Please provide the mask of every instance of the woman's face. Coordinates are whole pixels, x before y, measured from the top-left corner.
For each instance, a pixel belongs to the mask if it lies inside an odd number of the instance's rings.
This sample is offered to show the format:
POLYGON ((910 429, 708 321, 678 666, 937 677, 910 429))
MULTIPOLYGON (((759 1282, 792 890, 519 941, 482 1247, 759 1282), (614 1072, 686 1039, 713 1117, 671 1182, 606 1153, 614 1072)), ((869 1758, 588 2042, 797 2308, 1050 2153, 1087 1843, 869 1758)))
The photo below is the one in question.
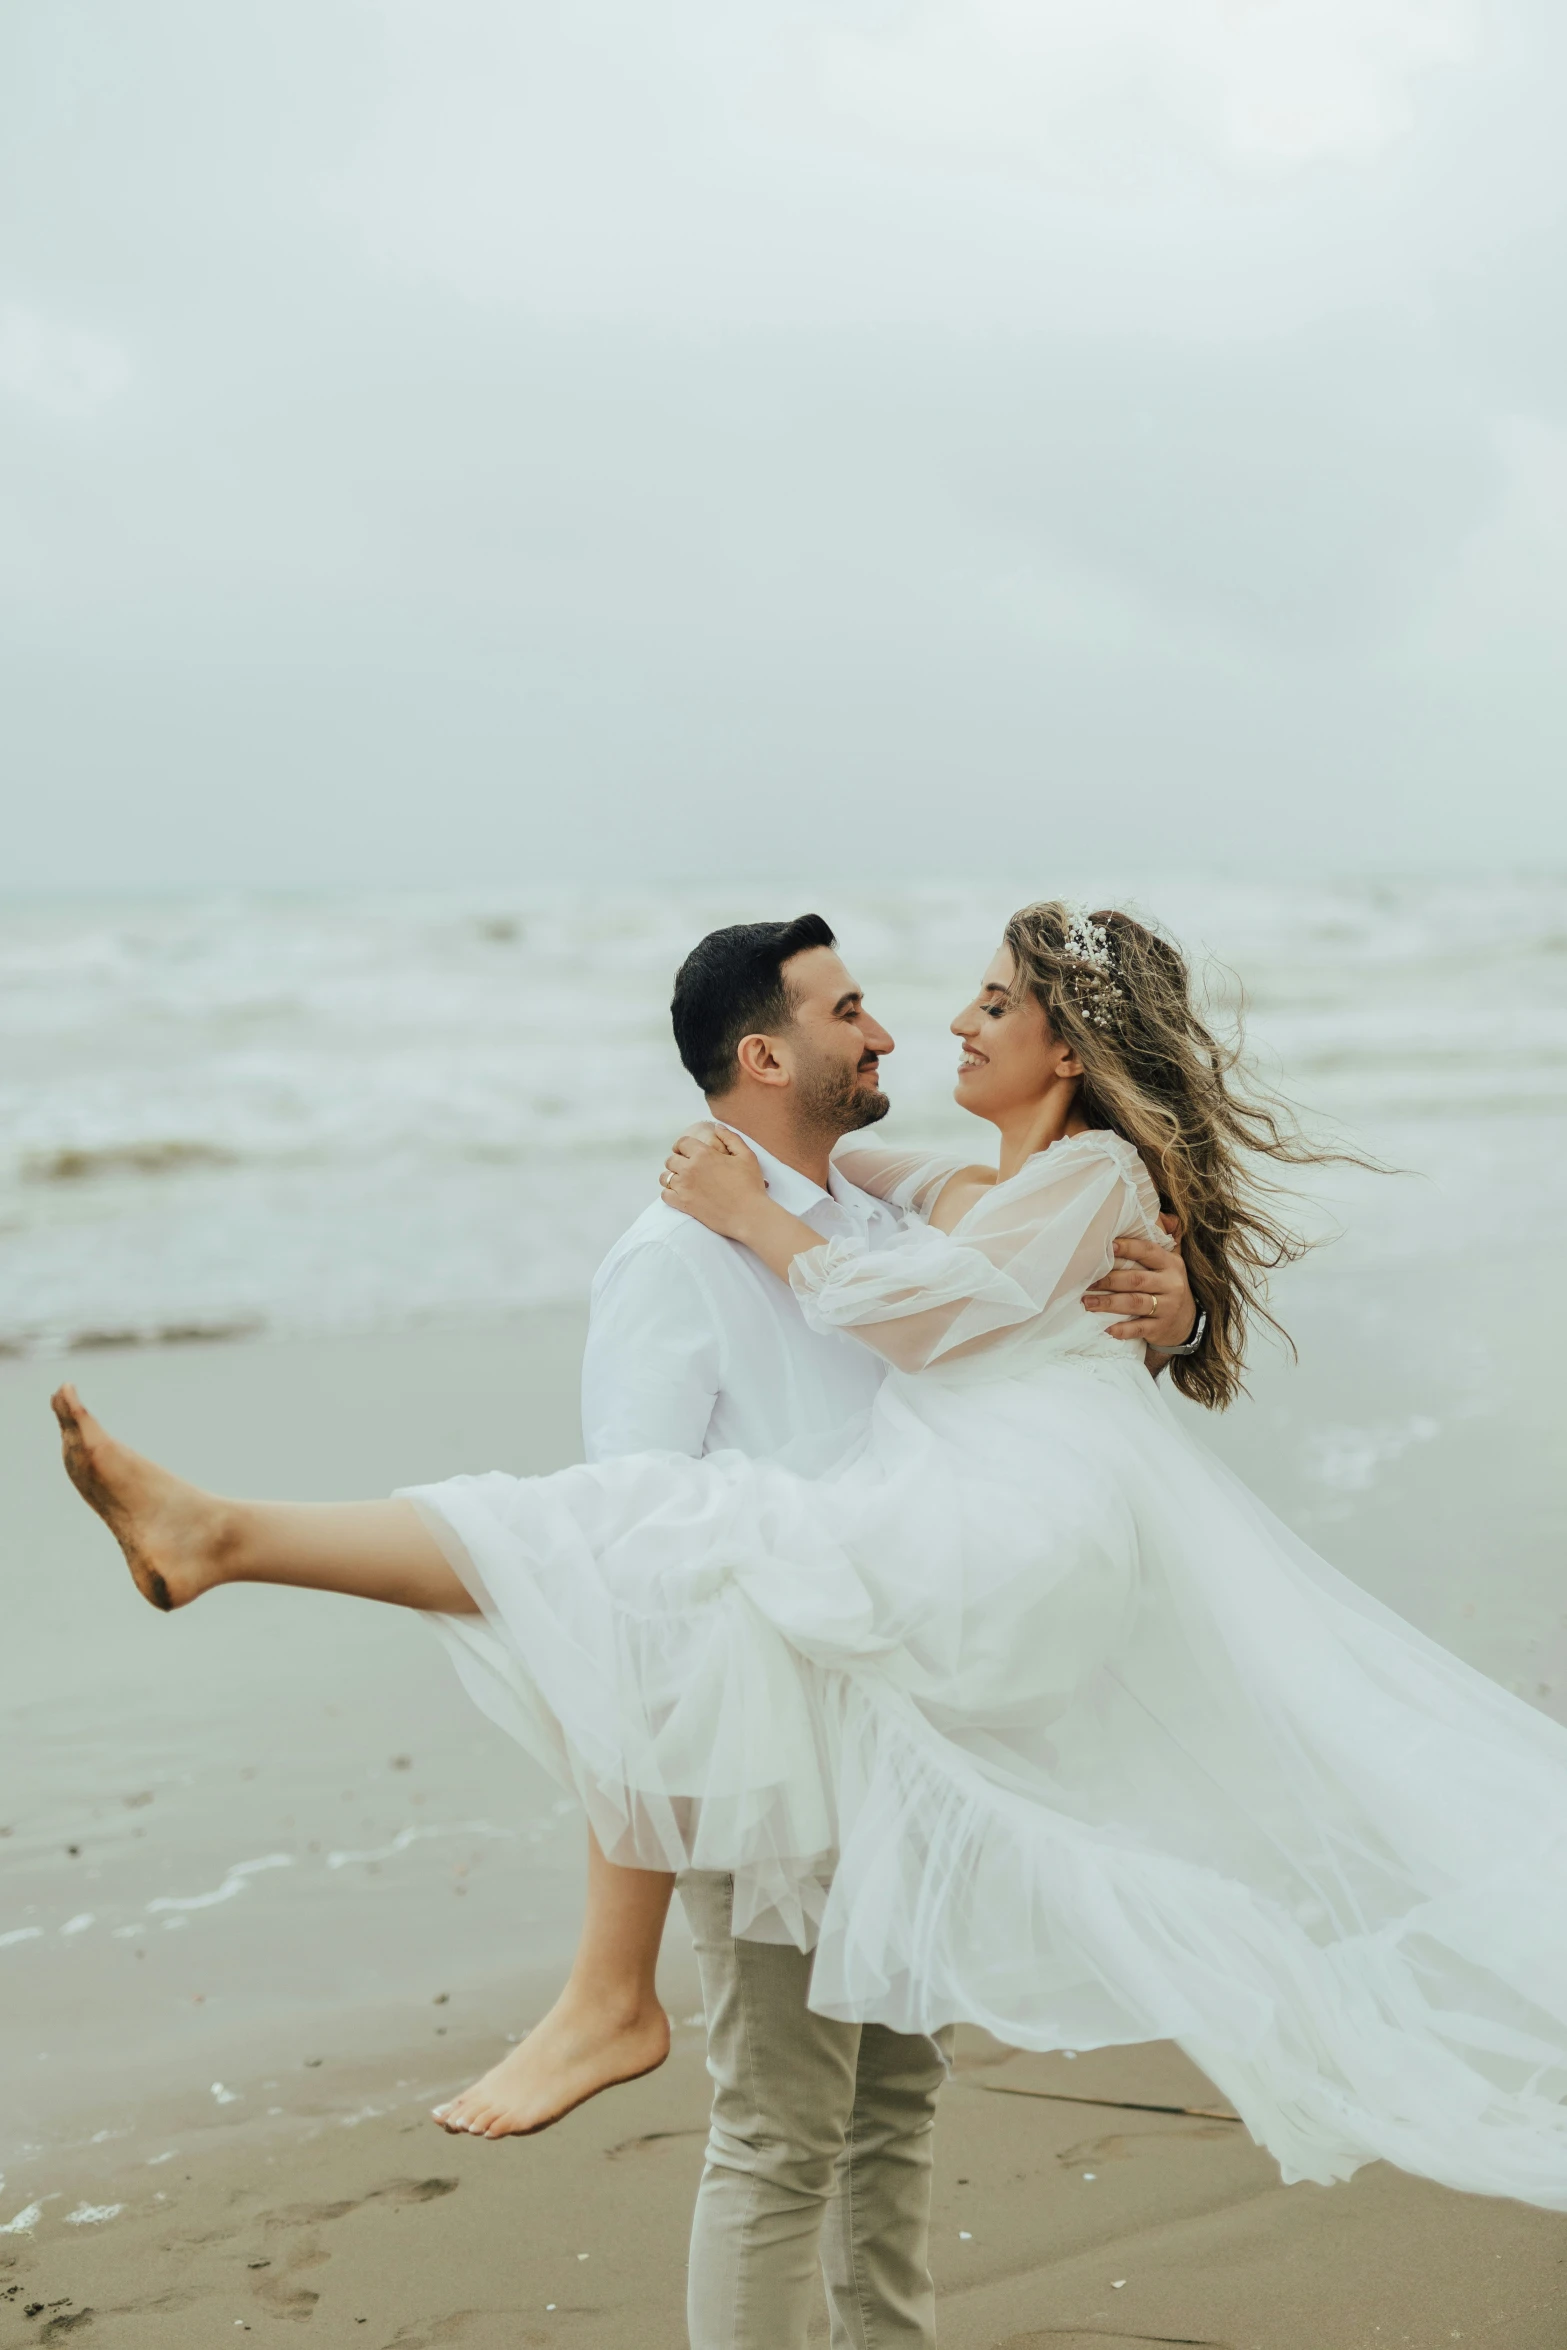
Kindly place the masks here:
POLYGON ((991 959, 974 1000, 951 1022, 951 1029, 963 1045, 955 1093, 956 1102, 972 1113, 995 1122, 1042 1103, 1051 1091, 1081 1076, 1081 1065, 1069 1048, 1052 1035, 1042 1008, 1029 990, 1014 1002, 1015 962, 1009 950, 1003 945, 991 959))

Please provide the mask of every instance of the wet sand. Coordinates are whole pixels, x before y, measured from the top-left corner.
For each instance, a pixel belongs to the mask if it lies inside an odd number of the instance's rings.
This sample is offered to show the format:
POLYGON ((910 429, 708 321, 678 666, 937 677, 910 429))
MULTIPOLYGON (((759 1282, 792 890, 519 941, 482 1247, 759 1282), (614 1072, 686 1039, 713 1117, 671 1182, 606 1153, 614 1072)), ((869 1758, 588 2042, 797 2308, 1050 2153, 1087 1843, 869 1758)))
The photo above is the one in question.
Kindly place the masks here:
MULTIPOLYGON (((478 1467, 548 1468, 575 1456, 579 1315, 562 1311, 487 1330, 116 1351, 0 1365, 0 1602, 6 1610, 8 1699, 0 1753, 0 2346, 76 2338, 167 2350, 293 2323, 332 2345, 680 2344, 685 2243, 707 2102, 699 2028, 683 2021, 669 2066, 529 2145, 450 2141, 423 2117, 547 2005, 574 1936, 580 1901, 580 1821, 545 1780, 469 1707, 424 1628, 398 1613, 251 1590, 169 1620, 144 1607, 54 1466, 45 1396, 64 1367, 123 1433, 220 1488, 330 1497, 478 1467)), ((1212 2091, 1169 2049, 1010 2058, 970 2035, 941 2120, 935 2256, 947 2350, 1086 2350, 1089 2343, 1182 2342, 1261 2350, 1355 2350, 1467 2340, 1538 2350, 1567 2338, 1567 2219, 1451 2195, 1377 2167, 1337 2190, 1288 2188, 1233 2122, 1146 2107, 1212 2105, 1212 2091)), ((1212 1431, 1219 1450, 1329 1554, 1443 1638, 1543 1704, 1559 1705, 1562 1528, 1557 1340, 1509 1307, 1502 1264, 1461 1254, 1428 1215, 1400 1256, 1390 1218, 1301 1278, 1290 1309, 1304 1364, 1262 1363, 1253 1402, 1212 1431)), ((673 1929, 664 1990, 677 2019, 697 2008, 689 1949, 673 1929)), ((1564 1250, 1551 1232, 1528 1233, 1533 1277, 1550 1291, 1564 1250)))
MULTIPOLYGON (((0 2344, 99 2340, 119 2350, 197 2350, 241 2331, 386 2350, 520 2350, 521 2345, 586 2344, 593 2350, 680 2350, 687 2226, 704 2136, 706 2089, 699 2030, 685 2028, 661 2074, 600 2099, 542 2139, 491 2146, 443 2138, 407 2103, 354 2120, 366 2076, 323 2070, 308 2131, 268 2138, 244 2123, 193 2153, 96 2180, 100 2204, 124 2201, 113 2221, 40 2224, 35 2235, 0 2239, 0 2344)), ((1273 2167, 1233 2121, 1152 2107, 1212 2106, 1212 2091, 1178 2053, 1162 2047, 1065 2058, 1007 2055, 968 2033, 941 2114, 932 2250, 944 2350, 1105 2350, 1105 2345, 1184 2343, 1212 2350, 1428 2350, 1451 2341, 1558 2350, 1567 2303, 1567 2222, 1518 2207, 1453 2196, 1377 2166, 1340 2189, 1281 2188, 1273 2167)))

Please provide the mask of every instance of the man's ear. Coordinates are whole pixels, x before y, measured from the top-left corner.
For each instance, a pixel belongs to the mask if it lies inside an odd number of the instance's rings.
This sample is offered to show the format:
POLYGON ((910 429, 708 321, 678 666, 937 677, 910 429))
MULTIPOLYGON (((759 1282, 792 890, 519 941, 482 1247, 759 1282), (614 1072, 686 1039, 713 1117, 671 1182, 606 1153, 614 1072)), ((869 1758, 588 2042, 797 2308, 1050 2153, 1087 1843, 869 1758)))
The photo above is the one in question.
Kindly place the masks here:
POLYGON ((743 1037, 736 1048, 736 1057, 741 1075, 753 1082, 773 1087, 787 1086, 790 1081, 789 1073, 778 1056, 774 1040, 761 1032, 743 1037))

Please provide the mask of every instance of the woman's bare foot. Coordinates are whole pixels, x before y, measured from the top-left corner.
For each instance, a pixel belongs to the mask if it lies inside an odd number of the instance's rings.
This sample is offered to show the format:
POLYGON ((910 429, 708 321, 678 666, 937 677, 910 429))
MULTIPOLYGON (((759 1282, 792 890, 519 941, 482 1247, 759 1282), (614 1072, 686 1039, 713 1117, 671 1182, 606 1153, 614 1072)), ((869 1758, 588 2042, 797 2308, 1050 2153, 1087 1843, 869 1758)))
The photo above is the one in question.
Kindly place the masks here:
POLYGON ((666 2060, 671 2040, 667 2013, 655 2002, 645 2004, 630 2015, 614 2021, 568 1988, 552 2009, 503 2060, 464 2093, 434 2111, 434 2118, 447 2131, 495 2138, 541 2132, 599 2092, 650 2073, 666 2060))
POLYGON ((50 1399, 61 1430, 64 1465, 77 1490, 104 1521, 120 1545, 139 1590, 155 1606, 166 1611, 187 1604, 218 1580, 225 1543, 226 1507, 110 1437, 81 1402, 73 1386, 64 1385, 50 1399))

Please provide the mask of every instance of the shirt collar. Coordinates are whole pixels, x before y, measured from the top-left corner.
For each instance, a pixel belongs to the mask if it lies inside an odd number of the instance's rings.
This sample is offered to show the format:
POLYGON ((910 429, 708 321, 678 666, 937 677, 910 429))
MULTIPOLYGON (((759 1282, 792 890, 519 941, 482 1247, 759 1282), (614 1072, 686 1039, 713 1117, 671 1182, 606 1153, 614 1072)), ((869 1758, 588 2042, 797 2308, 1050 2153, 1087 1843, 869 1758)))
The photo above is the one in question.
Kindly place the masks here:
POLYGON ((812 1208, 820 1207, 829 1195, 807 1176, 778 1159, 747 1134, 721 1120, 716 1120, 723 1130, 736 1133, 759 1162, 768 1194, 790 1213, 804 1218, 812 1208))
POLYGON ((750 1136, 718 1119, 715 1123, 740 1137, 759 1162, 769 1196, 788 1212, 806 1220, 812 1211, 832 1202, 851 1211, 866 1212, 879 1204, 843 1177, 835 1165, 830 1165, 827 1191, 799 1171, 775 1157, 750 1136))

